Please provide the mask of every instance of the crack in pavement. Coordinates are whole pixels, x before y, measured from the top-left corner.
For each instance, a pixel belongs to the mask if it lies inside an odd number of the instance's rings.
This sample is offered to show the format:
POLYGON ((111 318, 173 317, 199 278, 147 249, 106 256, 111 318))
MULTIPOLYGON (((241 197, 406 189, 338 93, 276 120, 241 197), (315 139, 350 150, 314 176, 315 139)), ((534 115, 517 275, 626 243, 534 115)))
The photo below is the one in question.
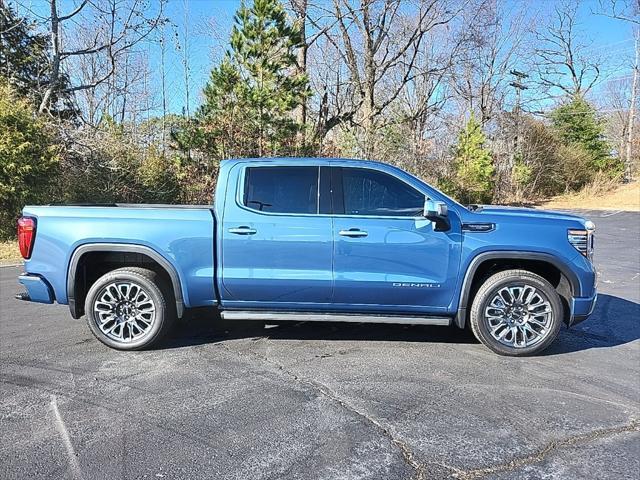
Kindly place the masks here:
MULTIPOLYGON (((224 342, 218 344, 228 351, 240 356, 253 356, 274 367, 300 384, 306 385, 339 405, 348 411, 357 415, 373 426, 385 436, 401 452, 404 462, 415 471, 412 480, 426 480, 429 476, 428 466, 432 465, 449 470, 451 477, 461 480, 472 480, 484 477, 491 474, 511 471, 518 468, 541 462, 547 456, 557 450, 579 444, 585 444, 603 438, 629 432, 640 432, 640 419, 631 419, 630 423, 621 426, 598 429, 585 433, 574 435, 564 439, 551 441, 543 447, 531 454, 492 466, 477 469, 465 470, 440 462, 434 461, 419 462, 407 442, 396 435, 393 431, 371 415, 350 403, 329 387, 321 382, 299 375, 288 369, 283 365, 269 358, 250 349, 246 352, 234 349, 224 342)), ((267 339, 264 337, 257 337, 254 342, 267 339)))
MULTIPOLYGON (((402 439, 397 436, 390 428, 386 426, 366 412, 360 409, 343 398, 336 392, 326 385, 322 383, 297 374, 289 370, 279 363, 265 356, 248 349, 248 354, 265 362, 274 367, 281 372, 292 379, 297 383, 305 385, 313 389, 348 411, 360 417, 373 426, 389 440, 400 452, 405 463, 414 470, 414 474, 411 478, 414 480, 426 480, 427 476, 427 465, 417 461, 414 454, 408 444, 402 439)), ((218 343, 228 351, 240 356, 247 356, 247 353, 231 348, 224 342, 218 343)), ((462 471, 450 466, 438 462, 438 466, 446 468, 455 473, 462 473, 462 471)))
POLYGON ((461 480, 470 480, 484 477, 491 474, 503 472, 509 472, 518 468, 538 463, 544 460, 546 456, 559 449, 576 445, 588 443, 599 439, 624 433, 640 431, 640 421, 636 419, 632 419, 628 424, 620 426, 593 430, 589 432, 575 435, 561 440, 556 440, 552 441, 542 448, 531 454, 511 460, 507 462, 492 466, 478 469, 461 471, 454 474, 455 477, 461 480))

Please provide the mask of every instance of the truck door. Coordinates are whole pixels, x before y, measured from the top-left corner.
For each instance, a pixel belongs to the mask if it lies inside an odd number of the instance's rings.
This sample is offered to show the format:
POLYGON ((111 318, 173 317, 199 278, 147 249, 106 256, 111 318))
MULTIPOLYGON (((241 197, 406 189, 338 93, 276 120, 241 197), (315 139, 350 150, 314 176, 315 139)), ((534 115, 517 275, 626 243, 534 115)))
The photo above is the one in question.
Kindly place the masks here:
POLYGON ((222 237, 222 301, 226 307, 251 308, 312 309, 313 305, 330 302, 332 290, 332 219, 330 215, 321 215, 320 187, 320 166, 292 166, 253 162, 241 164, 230 177, 228 188, 231 193, 226 196, 220 233, 222 237))
POLYGON ((444 312, 452 299, 460 255, 460 225, 457 217, 451 217, 452 227, 448 232, 434 232, 434 224, 422 216, 426 195, 394 175, 375 169, 351 167, 333 167, 331 174, 334 210, 333 236, 335 243, 334 272, 334 301, 337 308, 357 310, 436 313, 444 312))

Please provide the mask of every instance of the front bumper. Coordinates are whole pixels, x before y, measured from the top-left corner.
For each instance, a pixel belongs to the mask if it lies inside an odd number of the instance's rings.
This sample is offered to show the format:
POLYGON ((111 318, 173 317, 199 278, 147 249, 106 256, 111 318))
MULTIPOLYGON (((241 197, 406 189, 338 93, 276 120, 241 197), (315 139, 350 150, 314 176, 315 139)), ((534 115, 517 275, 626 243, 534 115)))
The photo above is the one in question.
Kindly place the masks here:
POLYGON ((25 273, 18 278, 20 284, 22 284, 27 290, 26 294, 20 294, 16 297, 21 299, 41 303, 52 304, 54 300, 53 290, 47 281, 42 277, 38 275, 25 273))
POLYGON ((571 305, 571 318, 570 316, 569 326, 575 325, 585 320, 593 313, 597 299, 597 291, 594 290, 594 294, 590 297, 578 297, 572 298, 571 305))

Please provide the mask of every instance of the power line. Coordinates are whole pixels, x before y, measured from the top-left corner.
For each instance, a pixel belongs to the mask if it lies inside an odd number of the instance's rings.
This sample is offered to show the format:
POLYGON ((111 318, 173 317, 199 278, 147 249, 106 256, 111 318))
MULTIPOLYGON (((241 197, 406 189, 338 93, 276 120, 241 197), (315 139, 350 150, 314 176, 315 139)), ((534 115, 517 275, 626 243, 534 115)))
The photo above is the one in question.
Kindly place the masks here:
MULTIPOLYGON (((589 111, 573 112, 563 112, 560 116, 571 115, 586 115, 595 113, 596 114, 612 113, 624 111, 628 111, 628 108, 619 108, 615 109, 610 109, 589 111)), ((536 115, 547 117, 553 116, 553 112, 536 111, 532 111, 531 114, 536 115)))

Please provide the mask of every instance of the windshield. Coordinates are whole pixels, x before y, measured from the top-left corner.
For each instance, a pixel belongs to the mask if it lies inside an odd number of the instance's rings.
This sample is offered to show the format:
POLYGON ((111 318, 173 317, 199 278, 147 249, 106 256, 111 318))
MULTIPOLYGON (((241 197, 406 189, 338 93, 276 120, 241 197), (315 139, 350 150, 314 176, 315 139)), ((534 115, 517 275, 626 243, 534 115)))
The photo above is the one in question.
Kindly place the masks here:
POLYGON ((469 209, 468 207, 461 204, 437 188, 429 184, 427 184, 430 189, 436 191, 439 195, 443 197, 448 201, 459 207, 467 209, 469 209))

